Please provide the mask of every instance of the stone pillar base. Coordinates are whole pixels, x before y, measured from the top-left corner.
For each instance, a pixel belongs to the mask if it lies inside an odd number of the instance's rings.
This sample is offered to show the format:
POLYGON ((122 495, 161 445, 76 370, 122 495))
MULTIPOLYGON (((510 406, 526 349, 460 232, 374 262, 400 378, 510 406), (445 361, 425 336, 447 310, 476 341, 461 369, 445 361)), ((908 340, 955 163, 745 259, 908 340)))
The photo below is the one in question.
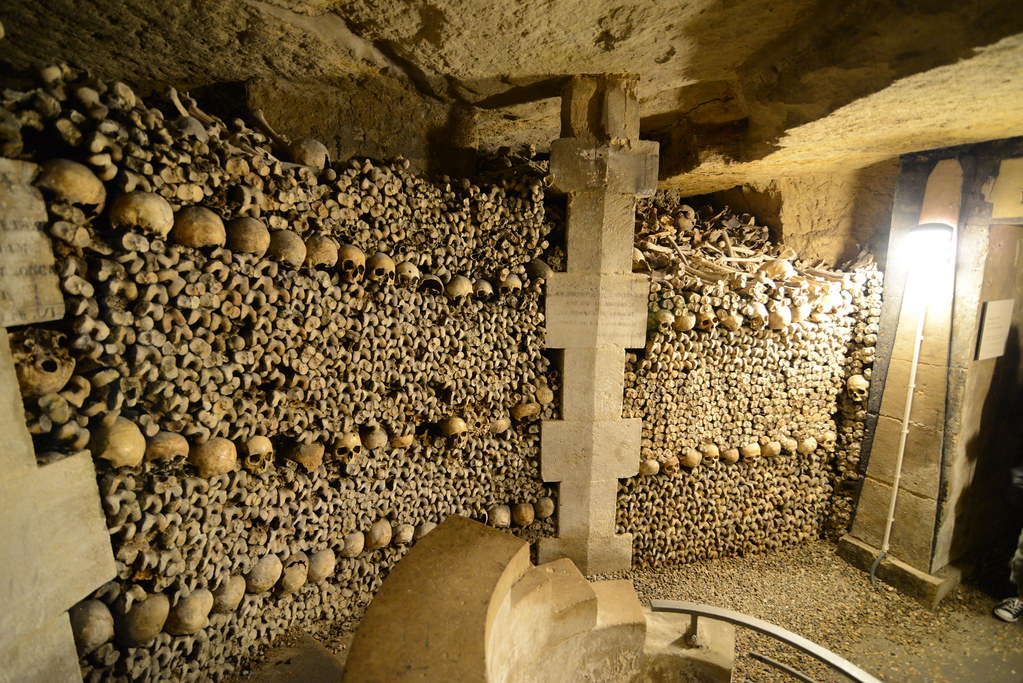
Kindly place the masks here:
POLYGON ((571 537, 543 538, 539 539, 537 550, 538 563, 542 564, 564 557, 571 558, 582 573, 587 576, 612 572, 627 571, 632 568, 632 534, 623 534, 603 537, 571 537))
MULTIPOLYGON (((963 568, 949 565, 934 574, 929 574, 913 567, 887 554, 878 567, 875 574, 876 578, 897 589, 902 593, 915 599, 929 609, 934 609, 937 605, 961 580, 965 572, 963 568)), ((868 573, 881 550, 849 535, 844 535, 838 545, 838 555, 855 567, 868 573)))

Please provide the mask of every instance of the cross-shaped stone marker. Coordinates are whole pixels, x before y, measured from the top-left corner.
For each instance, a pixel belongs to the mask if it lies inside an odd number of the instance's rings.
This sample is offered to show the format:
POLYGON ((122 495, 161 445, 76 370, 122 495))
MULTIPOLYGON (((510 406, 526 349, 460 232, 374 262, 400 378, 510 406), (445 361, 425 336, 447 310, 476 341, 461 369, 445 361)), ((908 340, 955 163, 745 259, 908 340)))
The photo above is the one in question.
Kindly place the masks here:
POLYGON ((632 536, 614 534, 618 479, 637 475, 641 436, 641 419, 622 419, 625 349, 645 345, 648 287, 647 277, 631 274, 636 196, 650 196, 656 191, 658 144, 639 140, 639 111, 634 78, 621 75, 575 76, 564 91, 562 103, 562 137, 552 143, 551 166, 555 189, 568 194, 567 239, 567 272, 554 274, 548 284, 546 311, 548 348, 564 349, 563 420, 543 422, 541 452, 543 480, 559 483, 558 537, 540 540, 540 561, 568 557, 587 575, 631 568, 632 536))

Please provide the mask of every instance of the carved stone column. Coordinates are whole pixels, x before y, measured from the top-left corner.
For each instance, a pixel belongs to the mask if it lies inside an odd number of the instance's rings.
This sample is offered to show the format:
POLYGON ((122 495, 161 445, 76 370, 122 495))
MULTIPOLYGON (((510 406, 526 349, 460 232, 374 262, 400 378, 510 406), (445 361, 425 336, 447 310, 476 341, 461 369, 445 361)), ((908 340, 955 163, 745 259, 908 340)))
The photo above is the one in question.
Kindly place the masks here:
POLYGON ((563 420, 544 422, 542 434, 542 475, 546 481, 560 482, 558 521, 559 537, 540 541, 541 561, 567 556, 587 575, 631 568, 632 535, 615 535, 615 514, 618 479, 637 475, 641 435, 641 419, 622 420, 625 349, 642 347, 645 342, 648 280, 631 272, 636 196, 651 196, 656 190, 658 144, 639 140, 639 112, 634 79, 620 74, 573 77, 562 97, 562 137, 552 143, 551 166, 555 189, 568 194, 567 237, 567 273, 555 273, 548 284, 546 311, 548 347, 564 349, 563 420))
POLYGON ((63 300, 53 268, 53 253, 39 225, 47 219, 43 199, 30 183, 35 165, 0 158, 0 348, 0 432, 4 441, 0 454, 0 600, 0 681, 48 682, 82 679, 67 610, 115 575, 116 567, 101 507, 94 466, 87 451, 38 468, 31 437, 28 432, 6 326, 54 319, 64 316, 63 300))

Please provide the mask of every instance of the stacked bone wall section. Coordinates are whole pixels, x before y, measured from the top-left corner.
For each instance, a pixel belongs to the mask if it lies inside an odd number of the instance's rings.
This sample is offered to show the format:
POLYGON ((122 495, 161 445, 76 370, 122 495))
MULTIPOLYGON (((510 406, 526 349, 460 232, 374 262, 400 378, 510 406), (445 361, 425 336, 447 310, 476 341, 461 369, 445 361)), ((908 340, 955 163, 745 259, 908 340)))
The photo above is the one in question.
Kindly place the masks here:
POLYGON ((126 85, 102 83, 65 67, 51 67, 22 91, 4 91, 3 153, 38 163, 68 316, 58 323, 17 329, 11 334, 28 423, 42 463, 88 448, 92 452, 118 570, 117 578, 71 610, 85 680, 213 680, 224 678, 291 626, 358 617, 388 570, 415 541, 452 512, 533 537, 553 534, 554 501, 539 475, 539 420, 556 417, 554 374, 543 354, 542 290, 548 267, 537 259, 548 246, 543 187, 529 161, 483 182, 426 181, 400 161, 329 163, 311 146, 256 132, 240 120, 221 123, 175 93, 163 108, 147 107, 126 85))
POLYGON ((770 244, 768 232, 747 215, 693 209, 665 193, 639 205, 634 270, 651 274, 647 346, 627 354, 624 416, 643 418, 640 475, 620 482, 617 531, 634 533, 634 565, 643 567, 782 548, 826 534, 835 537, 847 530, 859 474, 859 458, 880 308, 881 276, 870 258, 862 258, 839 272, 800 260, 792 250, 770 244))

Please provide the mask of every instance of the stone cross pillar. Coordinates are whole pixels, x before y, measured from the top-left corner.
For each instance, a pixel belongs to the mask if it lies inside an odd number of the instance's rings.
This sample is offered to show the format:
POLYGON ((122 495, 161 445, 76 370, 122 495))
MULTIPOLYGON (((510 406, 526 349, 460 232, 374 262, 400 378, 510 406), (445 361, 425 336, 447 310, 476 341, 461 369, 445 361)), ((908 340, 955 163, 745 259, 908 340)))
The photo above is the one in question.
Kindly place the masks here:
POLYGON ((38 468, 26 421, 6 326, 61 318, 65 314, 48 240, 39 227, 47 218, 42 196, 29 184, 36 171, 35 165, 0 158, 0 408, 0 521, 0 675, 0 681, 39 682, 82 680, 67 610, 115 575, 116 567, 100 501, 91 454, 84 452, 38 468))
POLYGON ((656 191, 658 143, 639 140, 639 111, 634 78, 619 75, 575 76, 562 95, 562 137, 551 144, 551 168, 555 189, 568 194, 567 237, 567 273, 555 273, 548 283, 546 309, 547 347, 564 349, 563 421, 545 421, 542 427, 542 474, 545 481, 559 482, 558 538, 541 539, 539 550, 541 561, 567 556, 587 575, 631 568, 632 537, 614 534, 618 479, 637 475, 641 435, 641 419, 622 420, 625 349, 645 345, 648 287, 647 277, 631 273, 636 196, 650 196, 656 191))

